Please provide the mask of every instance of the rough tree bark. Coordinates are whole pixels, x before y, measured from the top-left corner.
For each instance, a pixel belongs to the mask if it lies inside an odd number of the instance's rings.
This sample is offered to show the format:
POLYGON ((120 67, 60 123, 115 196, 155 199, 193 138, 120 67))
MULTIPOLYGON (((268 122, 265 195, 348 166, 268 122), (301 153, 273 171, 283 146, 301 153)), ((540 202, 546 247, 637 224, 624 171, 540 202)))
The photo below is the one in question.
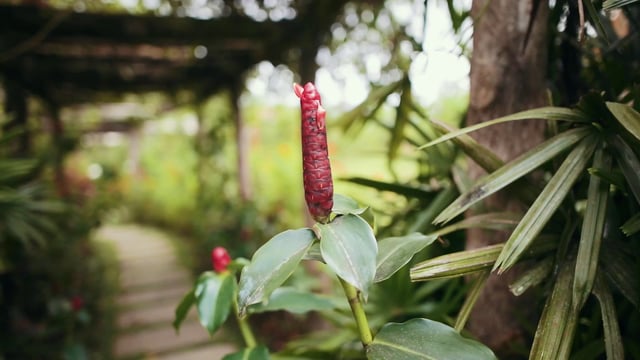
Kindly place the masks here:
MULTIPOLYGON (((472 15, 474 22, 474 38, 471 68, 470 106, 467 120, 470 125, 526 109, 544 106, 546 101, 545 86, 547 55, 546 30, 548 14, 546 1, 540 1, 526 47, 523 47, 535 0, 518 1, 504 0, 473 0, 472 15)), ((495 350, 500 358, 509 358, 509 350, 516 343, 524 341, 520 320, 531 315, 524 312, 532 308, 527 297, 516 298, 508 290, 508 282, 514 278, 514 271, 500 276, 492 274, 469 319, 469 329, 482 341, 495 350)), ((489 148, 506 161, 513 158, 543 140, 544 121, 523 122, 513 122, 479 131, 473 135, 480 143, 489 148)), ((475 230, 468 233, 467 248, 476 248, 505 241, 506 235, 475 230)), ((494 210, 522 209, 522 205, 502 192, 484 202, 486 208, 494 210)), ((470 175, 475 179, 485 174, 477 165, 471 164, 470 175)))

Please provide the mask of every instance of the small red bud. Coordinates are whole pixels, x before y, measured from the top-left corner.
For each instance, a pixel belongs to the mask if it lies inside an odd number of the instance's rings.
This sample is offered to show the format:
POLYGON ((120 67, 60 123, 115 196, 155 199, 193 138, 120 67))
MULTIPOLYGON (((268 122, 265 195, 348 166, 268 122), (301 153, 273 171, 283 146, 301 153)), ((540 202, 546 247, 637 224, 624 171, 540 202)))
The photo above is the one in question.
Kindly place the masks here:
POLYGON ((84 301, 82 297, 78 296, 73 296, 70 300, 71 308, 73 311, 77 311, 81 310, 84 306, 84 301))
POLYGON ((212 264, 214 271, 219 273, 226 270, 231 261, 231 258, 227 251, 224 247, 216 247, 212 250, 211 257, 212 264))

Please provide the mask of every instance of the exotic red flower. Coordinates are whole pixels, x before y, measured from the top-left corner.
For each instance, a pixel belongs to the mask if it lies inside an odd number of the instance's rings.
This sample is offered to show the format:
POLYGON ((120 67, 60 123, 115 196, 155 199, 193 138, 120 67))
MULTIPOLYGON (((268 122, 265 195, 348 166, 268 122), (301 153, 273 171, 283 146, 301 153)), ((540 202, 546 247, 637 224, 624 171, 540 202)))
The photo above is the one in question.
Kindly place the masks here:
POLYGON ((306 203, 310 213, 315 220, 322 223, 327 223, 333 204, 333 185, 327 143, 325 121, 326 112, 321 105, 321 98, 314 85, 309 82, 302 87, 298 84, 294 84, 294 92, 300 98, 302 123, 301 128, 303 163, 303 178, 306 203))
POLYGON ((70 300, 71 309, 74 311, 80 311, 84 306, 84 301, 82 297, 78 296, 73 296, 70 300))
POLYGON ((211 258, 212 264, 214 271, 219 273, 226 270, 231 261, 231 258, 227 251, 224 247, 215 247, 211 253, 211 258))

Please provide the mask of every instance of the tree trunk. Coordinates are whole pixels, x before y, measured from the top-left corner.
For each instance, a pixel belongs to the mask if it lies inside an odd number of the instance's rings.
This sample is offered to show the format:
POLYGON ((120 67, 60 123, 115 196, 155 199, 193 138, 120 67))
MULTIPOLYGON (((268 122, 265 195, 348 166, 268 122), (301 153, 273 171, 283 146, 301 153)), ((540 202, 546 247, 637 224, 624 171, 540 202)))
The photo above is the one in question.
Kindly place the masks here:
MULTIPOLYGON (((546 1, 539 1, 539 8, 533 13, 535 0, 520 1, 502 0, 473 0, 472 15, 474 22, 474 38, 471 68, 470 106, 468 116, 468 126, 519 111, 546 105, 545 86, 547 55, 546 32, 548 9, 546 1), (532 15, 534 23, 527 42, 526 35, 532 15)), ((508 285, 515 277, 516 269, 501 276, 491 275, 469 319, 469 330, 483 342, 495 350, 500 358, 508 358, 512 346, 525 341, 521 321, 531 315, 530 298, 513 296, 508 290, 508 285)), ((545 122, 531 120, 506 123, 473 133, 476 140, 493 151, 506 162, 543 140, 545 122)), ((505 241, 507 234, 474 230, 468 232, 467 248, 476 248, 505 241)), ((503 192, 486 200, 484 206, 491 210, 522 210, 523 206, 503 192)), ((477 165, 471 164, 470 175, 475 180, 485 173, 477 165)))

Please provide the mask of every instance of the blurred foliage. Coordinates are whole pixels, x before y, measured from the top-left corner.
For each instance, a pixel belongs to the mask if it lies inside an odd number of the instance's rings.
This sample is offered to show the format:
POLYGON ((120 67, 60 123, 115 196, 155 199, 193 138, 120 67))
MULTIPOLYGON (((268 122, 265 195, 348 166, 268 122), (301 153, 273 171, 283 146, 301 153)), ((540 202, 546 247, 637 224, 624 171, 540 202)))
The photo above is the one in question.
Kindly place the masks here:
POLYGON ((12 134, 0 133, 0 174, 0 275, 0 353, 3 358, 60 358, 73 359, 110 357, 113 314, 113 298, 115 289, 114 254, 106 245, 93 243, 89 237, 90 231, 95 227, 109 199, 96 197, 96 186, 85 176, 70 170, 63 175, 71 191, 67 199, 62 199, 54 194, 46 155, 32 154, 28 157, 16 157, 11 152, 12 134))

